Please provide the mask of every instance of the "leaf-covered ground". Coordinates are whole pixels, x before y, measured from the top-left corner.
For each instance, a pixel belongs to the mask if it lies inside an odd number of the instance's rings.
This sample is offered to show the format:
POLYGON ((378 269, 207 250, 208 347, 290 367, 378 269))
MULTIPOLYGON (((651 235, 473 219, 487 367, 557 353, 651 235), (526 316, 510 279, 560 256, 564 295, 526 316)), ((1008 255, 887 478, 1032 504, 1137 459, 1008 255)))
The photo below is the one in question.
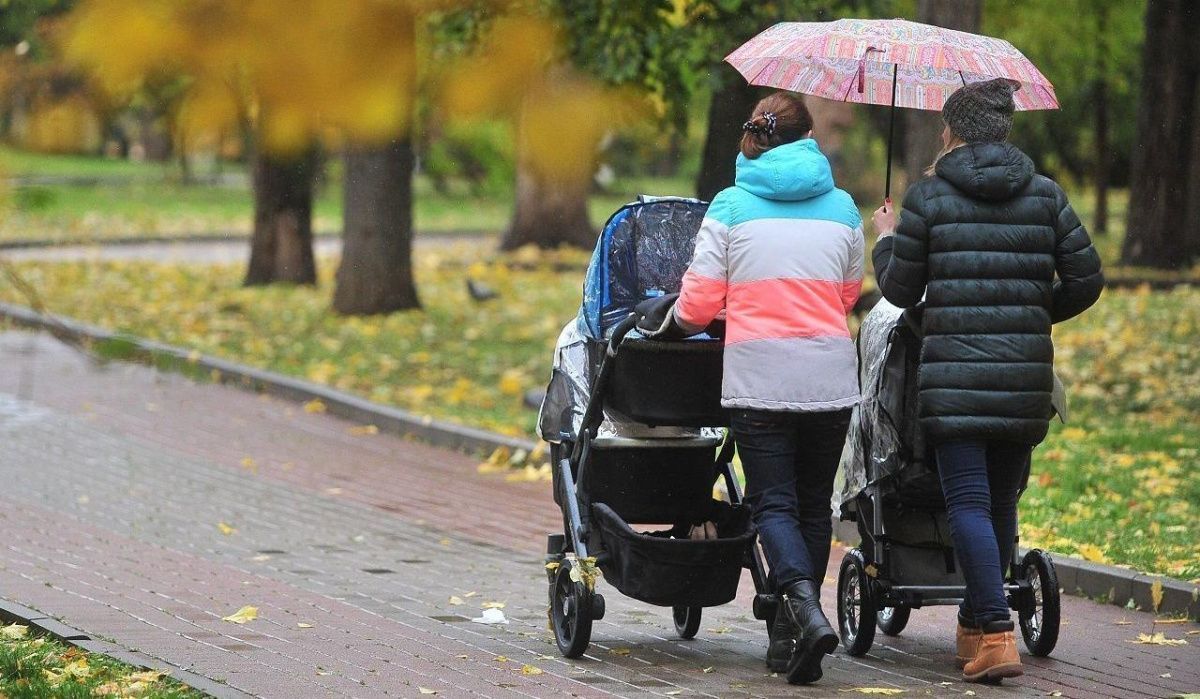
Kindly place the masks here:
MULTIPOLYGON (((242 268, 170 266, 142 263, 23 263, 17 267, 53 311, 91 323, 304 377, 412 411, 516 435, 532 436, 535 414, 521 405, 523 392, 545 385, 556 335, 578 308, 586 254, 524 251, 501 259, 479 244, 457 244, 429 249, 418 258, 417 279, 425 310, 374 318, 338 318, 329 311, 333 261, 322 261, 320 288, 240 288, 242 268), (471 301, 466 288, 467 276, 493 286, 500 298, 482 303, 471 301)), ((1034 477, 1022 504, 1024 543, 1187 579, 1200 578, 1200 470, 1195 469, 1200 440, 1200 290, 1182 289, 1172 292, 1107 291, 1093 310, 1055 329, 1060 371, 1071 392, 1072 423, 1065 427, 1056 423, 1047 442, 1036 452, 1034 477)), ((11 286, 0 284, 0 300, 27 302, 11 286)))
POLYGON ((100 655, 85 652, 52 639, 31 634, 28 627, 20 625, 0 626, 0 697, 11 699, 89 699, 95 697, 142 697, 148 699, 199 699, 204 695, 156 671, 142 671, 100 655))

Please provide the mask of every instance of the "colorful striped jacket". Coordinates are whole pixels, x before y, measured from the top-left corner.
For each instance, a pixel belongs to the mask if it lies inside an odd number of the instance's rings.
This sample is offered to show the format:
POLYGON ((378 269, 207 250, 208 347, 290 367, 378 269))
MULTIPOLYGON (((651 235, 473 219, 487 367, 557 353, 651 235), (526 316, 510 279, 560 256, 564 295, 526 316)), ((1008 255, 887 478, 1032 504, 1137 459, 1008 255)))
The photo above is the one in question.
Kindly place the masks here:
POLYGON ((834 186, 830 165, 813 139, 805 139, 773 148, 754 160, 738 155, 735 184, 714 197, 696 240, 695 252, 673 311, 676 322, 690 333, 706 327, 723 309, 727 312, 722 405, 733 408, 790 411, 826 411, 852 407, 859 399, 856 352, 846 321, 859 296, 864 272, 864 242, 861 216, 850 195, 834 186))

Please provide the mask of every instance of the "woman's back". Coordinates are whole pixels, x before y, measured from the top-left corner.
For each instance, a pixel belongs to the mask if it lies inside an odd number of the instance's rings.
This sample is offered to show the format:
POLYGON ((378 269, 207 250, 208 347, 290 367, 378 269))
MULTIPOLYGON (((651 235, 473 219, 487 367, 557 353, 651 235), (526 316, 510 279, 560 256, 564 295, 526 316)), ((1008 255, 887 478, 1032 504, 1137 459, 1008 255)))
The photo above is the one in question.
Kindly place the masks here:
POLYGON ((811 138, 777 146, 755 158, 738 157, 736 184, 716 195, 709 209, 675 315, 685 323, 706 318, 719 301, 727 310, 723 403, 728 407, 779 410, 823 410, 847 407, 858 401, 854 348, 845 319, 861 292, 863 248, 861 217, 849 195, 835 188, 828 161, 811 138))
POLYGON ((881 291, 898 306, 916 303, 925 289, 924 339, 920 377, 922 423, 933 441, 970 438, 1003 440, 1035 444, 1045 438, 1051 407, 1053 345, 1050 336, 1052 323, 1075 315, 1092 303, 1102 284, 1098 257, 1061 189, 1052 180, 1035 174, 1032 161, 1014 146, 1003 141, 966 145, 952 150, 938 161, 935 175, 916 184, 907 194, 891 260, 880 280, 881 291), (1056 273, 1065 281, 1056 284, 1056 273))

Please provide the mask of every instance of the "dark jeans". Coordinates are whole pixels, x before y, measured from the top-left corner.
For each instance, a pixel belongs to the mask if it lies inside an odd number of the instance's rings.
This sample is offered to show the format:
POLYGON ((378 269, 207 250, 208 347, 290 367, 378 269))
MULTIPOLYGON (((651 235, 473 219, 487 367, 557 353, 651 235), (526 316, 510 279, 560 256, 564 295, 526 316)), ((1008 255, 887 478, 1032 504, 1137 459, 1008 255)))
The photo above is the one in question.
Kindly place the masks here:
POLYGON ((1003 588, 1004 576, 1012 557, 1017 531, 1017 503, 1028 476, 1032 446, 1022 444, 978 441, 949 441, 936 446, 937 463, 945 497, 949 524, 957 558, 966 582, 967 593, 959 612, 962 623, 972 626, 982 626, 990 622, 1010 620, 1010 611, 1003 588))
POLYGON ((775 582, 781 589, 801 579, 814 580, 819 587, 825 576, 831 542, 831 499, 833 483, 848 429, 850 414, 849 409, 825 412, 796 412, 735 410, 730 421, 746 478, 745 500, 752 508, 754 522, 775 582))

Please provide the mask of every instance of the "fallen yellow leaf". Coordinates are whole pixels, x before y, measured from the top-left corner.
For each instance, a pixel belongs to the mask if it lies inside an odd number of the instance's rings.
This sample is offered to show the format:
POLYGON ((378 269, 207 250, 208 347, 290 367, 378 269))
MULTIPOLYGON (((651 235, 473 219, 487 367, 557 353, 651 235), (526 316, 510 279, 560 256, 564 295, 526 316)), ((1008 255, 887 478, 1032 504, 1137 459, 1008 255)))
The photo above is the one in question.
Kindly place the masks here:
POLYGON ((18 640, 26 637, 29 630, 27 626, 16 624, 11 624, 6 626, 0 627, 0 639, 9 640, 18 640))
POLYGON ((253 470, 257 467, 256 460, 250 456, 246 456, 241 459, 240 463, 242 467, 253 470))
POLYGON ((418 688, 420 695, 434 695, 438 694, 438 691, 425 687, 419 686, 418 688))
POLYGON ((92 671, 87 662, 86 658, 80 658, 66 664, 63 668, 63 672, 64 676, 79 679, 85 679, 91 675, 92 671))
POLYGON ((1087 561, 1103 563, 1108 562, 1108 558, 1101 548, 1093 544, 1079 544, 1077 547, 1080 554, 1087 561))
POLYGON ((319 399, 312 399, 303 404, 303 408, 304 412, 312 414, 317 413, 324 413, 327 409, 326 405, 319 399))
POLYGON ((1165 637, 1165 633, 1159 632, 1154 634, 1139 634, 1136 640, 1128 641, 1129 642, 1140 644, 1173 646, 1188 645, 1187 639, 1172 639, 1165 637))
POLYGON ((313 625, 308 623, 302 622, 298 622, 297 627, 301 629, 306 629, 313 628, 313 625))
POLYGON ((702 673, 709 674, 713 672, 714 668, 710 666, 701 669, 702 673))
POLYGON ((237 529, 222 521, 217 523, 217 527, 221 534, 228 536, 231 535, 237 531, 237 529))
POLYGON ((612 654, 622 656, 626 656, 630 655, 631 651, 629 648, 619 647, 617 648, 613 648, 608 651, 612 654))
POLYGON ((63 671, 48 669, 42 669, 43 676, 51 687, 58 687, 67 678, 63 671))
POLYGON ((521 675, 539 675, 543 674, 543 670, 537 667, 532 665, 527 664, 522 666, 521 671, 521 675))
POLYGON ((491 601, 486 601, 481 604, 481 608, 486 609, 501 609, 505 608, 506 604, 505 602, 491 601))
POLYGON ((1153 611, 1157 612, 1161 605, 1163 598, 1163 585, 1161 579, 1156 579, 1153 583, 1150 590, 1153 611))
POLYGON ((460 605, 464 604, 464 600, 460 597, 455 595, 449 596, 449 604, 454 605, 460 605))
POLYGON ((168 673, 154 670, 140 672, 131 674, 126 679, 132 682, 140 682, 153 683, 163 678, 168 673))
POLYGON ((502 663, 506 663, 510 660, 505 656, 501 655, 499 655, 494 658, 495 663, 496 662, 502 663))
POLYGON ((875 687, 857 687, 855 688, 845 689, 839 690, 843 692, 854 692, 869 695, 876 695, 891 696, 905 693, 903 689, 875 687))
POLYGON ((244 624, 257 618, 258 614, 258 608, 253 606, 244 606, 236 612, 228 616, 222 617, 222 620, 238 624, 244 624))
POLYGON ((349 433, 356 436, 373 435, 380 433, 378 427, 372 424, 353 427, 349 429, 349 433))

